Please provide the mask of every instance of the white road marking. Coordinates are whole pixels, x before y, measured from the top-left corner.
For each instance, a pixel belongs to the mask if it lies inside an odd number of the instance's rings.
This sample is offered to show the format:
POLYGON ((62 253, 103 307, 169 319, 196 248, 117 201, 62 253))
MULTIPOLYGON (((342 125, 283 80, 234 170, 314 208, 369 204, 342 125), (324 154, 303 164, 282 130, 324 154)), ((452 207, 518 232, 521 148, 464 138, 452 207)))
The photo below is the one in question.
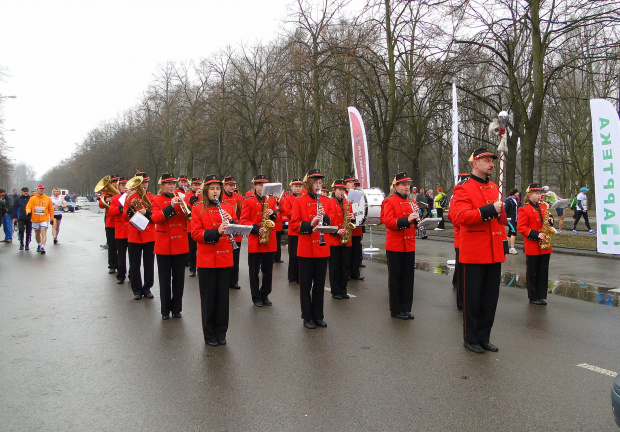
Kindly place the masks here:
POLYGON ((588 363, 577 364, 576 366, 606 375, 613 377, 615 377, 619 374, 616 372, 612 371, 595 366, 587 364, 588 363))
MULTIPOLYGON (((326 286, 325 289, 325 291, 327 291, 331 292, 331 288, 326 286)), ((357 296, 350 294, 348 295, 352 298, 356 298, 357 296)))

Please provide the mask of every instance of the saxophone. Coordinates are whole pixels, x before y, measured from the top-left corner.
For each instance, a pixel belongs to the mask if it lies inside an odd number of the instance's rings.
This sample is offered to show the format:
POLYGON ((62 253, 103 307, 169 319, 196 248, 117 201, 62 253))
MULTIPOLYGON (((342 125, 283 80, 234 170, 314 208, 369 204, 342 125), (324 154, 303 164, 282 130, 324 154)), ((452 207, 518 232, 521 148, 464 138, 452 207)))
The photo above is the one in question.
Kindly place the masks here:
POLYGON ((269 243, 271 230, 276 224, 268 217, 269 203, 269 196, 265 196, 263 206, 262 217, 260 227, 263 228, 263 234, 259 236, 259 244, 265 244, 269 243))
POLYGON ((345 229, 345 233, 342 237, 340 241, 341 245, 346 245, 350 242, 353 229, 357 226, 349 220, 348 216, 350 212, 350 205, 347 200, 344 205, 343 218, 343 228, 345 229))
POLYGON ((543 250, 548 250, 551 246, 552 234, 554 234, 558 231, 549 223, 550 214, 549 207, 547 204, 543 218, 543 222, 541 230, 545 237, 544 239, 539 240, 540 248, 543 250))

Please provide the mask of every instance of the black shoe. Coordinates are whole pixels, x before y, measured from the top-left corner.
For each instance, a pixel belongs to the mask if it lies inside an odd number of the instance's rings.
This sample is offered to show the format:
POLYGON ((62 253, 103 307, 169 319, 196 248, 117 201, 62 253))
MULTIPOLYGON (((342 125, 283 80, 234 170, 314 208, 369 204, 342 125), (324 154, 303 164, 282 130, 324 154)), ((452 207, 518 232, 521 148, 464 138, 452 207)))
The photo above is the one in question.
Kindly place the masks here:
POLYGON ((154 297, 154 295, 149 291, 143 296, 146 297, 148 299, 153 299, 154 297))
POLYGON ((41 245, 40 252, 41 254, 45 254, 46 252, 45 248, 42 246, 41 245))
POLYGON ((367 267, 363 264, 360 264, 359 267, 361 268, 365 268, 367 267))
POLYGON ((272 306, 273 303, 266 297, 263 300, 263 305, 266 306, 272 306))
POLYGON ((491 343, 489 342, 482 342, 484 343, 480 343, 480 345, 485 351, 498 352, 499 350, 499 348, 491 343))
POLYGON ((254 302, 254 305, 258 307, 263 307, 264 305, 262 301, 258 300, 254 302))
POLYGON ((220 339, 217 340, 217 341, 219 345, 226 345, 227 343, 226 339, 224 338, 220 339))
POLYGON ((26 245, 25 248, 26 251, 29 251, 30 250, 29 245, 26 245))
POLYGON ((530 303, 536 305, 547 305, 546 301, 542 300, 530 300, 530 303))
POLYGON ((182 314, 179 312, 172 314, 172 318, 178 319, 182 318, 182 314))
POLYGON ((484 349, 478 344, 471 344, 466 341, 464 341, 464 347, 469 350, 475 353, 480 354, 484 354, 484 349))
POLYGON ((289 284, 297 284, 300 282, 293 280, 289 280, 289 284))
POLYGON ((311 329, 315 329, 316 327, 316 326, 313 320, 304 320, 303 324, 305 328, 311 329))
POLYGON ((364 277, 359 276, 357 277, 352 277, 353 280, 357 280, 362 281, 366 278, 364 277))
POLYGON ((122 284, 124 283, 124 279, 117 279, 117 284, 122 284))
POLYGON ((162 314, 162 320, 166 320, 170 319, 170 315, 168 314, 162 314))
POLYGON ((190 270, 189 273, 189 277, 196 277, 196 270, 190 270))
POLYGON ((213 340, 208 340, 210 341, 206 341, 205 343, 210 346, 215 347, 219 345, 219 343, 217 341, 213 340))
POLYGON ((277 260, 279 261, 274 261, 274 263, 282 263, 285 261, 281 260, 277 260))
POLYGON ((332 298, 337 299, 343 299, 343 296, 338 294, 339 295, 332 295, 332 298))
POLYGON ((391 317, 403 320, 408 320, 409 318, 407 314, 400 312, 402 313, 398 313, 392 312, 391 315, 391 317))
POLYGON ((237 284, 235 285, 230 286, 230 289, 234 289, 238 290, 242 288, 237 284))
POLYGON ((327 327, 327 323, 323 320, 314 320, 315 325, 323 328, 327 327))
POLYGON ((114 268, 109 268, 108 274, 112 274, 116 273, 116 269, 114 268))
POLYGON ((346 294, 342 294, 342 298, 345 299, 350 299, 350 296, 349 295, 345 293, 346 294))
POLYGON ((41 250, 41 245, 38 245, 37 248, 36 252, 40 252, 41 250))
POLYGON ((53 244, 56 244, 54 245, 58 244, 58 242, 56 238, 53 239, 53 244))
POLYGON ((406 312, 405 314, 407 315, 408 319, 414 319, 414 315, 410 312, 406 312))
POLYGON ((141 300, 142 296, 142 294, 134 294, 134 300, 141 300))
POLYGON ((20 244, 19 250, 22 251, 20 250, 24 250, 24 245, 22 244, 20 244))

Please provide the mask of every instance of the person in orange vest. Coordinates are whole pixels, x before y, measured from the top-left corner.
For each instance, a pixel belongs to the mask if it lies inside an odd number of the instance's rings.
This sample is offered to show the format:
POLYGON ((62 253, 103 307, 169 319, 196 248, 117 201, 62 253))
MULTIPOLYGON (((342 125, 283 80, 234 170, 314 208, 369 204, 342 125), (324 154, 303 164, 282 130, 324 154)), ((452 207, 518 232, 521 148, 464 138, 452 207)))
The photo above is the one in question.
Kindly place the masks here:
POLYGON ((508 245, 505 227, 498 220, 505 204, 499 198, 499 187, 489 179, 494 167, 494 161, 498 157, 484 148, 477 148, 469 158, 472 168, 470 176, 455 186, 451 210, 453 220, 459 227, 459 260, 463 265, 464 274, 463 305, 463 326, 464 348, 481 355, 486 351, 498 352, 498 347, 489 342, 498 300, 501 271, 501 263, 505 261, 505 256, 508 252, 508 245))
POLYGON ((319 198, 324 177, 318 169, 312 169, 307 174, 304 180, 307 193, 294 200, 291 222, 293 230, 299 233, 298 242, 298 250, 300 285, 300 293, 301 315, 304 327, 311 329, 328 326, 324 320, 324 290, 328 259, 330 254, 329 245, 322 243, 320 233, 313 229, 319 224, 330 225, 330 219, 325 210, 327 198, 319 198))
POLYGON ((382 202, 380 219, 386 228, 386 239, 385 246, 388 263, 388 283, 390 312, 392 317, 403 320, 415 319, 411 312, 413 303, 415 256, 415 231, 420 218, 416 203, 411 197, 410 187, 411 179, 404 171, 395 175, 392 183, 391 194, 382 202))
MULTIPOLYGON (((546 305, 548 282, 549 262, 552 251, 551 245, 548 249, 541 249, 541 241, 546 239, 546 235, 542 232, 545 214, 548 209, 548 204, 541 199, 543 190, 539 184, 533 183, 527 188, 527 196, 525 205, 519 208, 517 228, 518 232, 522 234, 524 238, 524 251, 526 255, 526 272, 528 297, 531 304, 538 305, 546 305)), ((553 217, 549 215, 548 223, 553 226, 553 217)))
POLYGON ((30 214, 31 218, 32 227, 35 231, 35 238, 38 244, 37 251, 43 254, 47 253, 46 252, 45 248, 47 236, 47 230, 49 226, 50 220, 53 216, 54 210, 53 204, 51 198, 44 193, 45 189, 44 185, 41 184, 37 186, 36 192, 29 200, 26 206, 25 211, 27 215, 30 214))

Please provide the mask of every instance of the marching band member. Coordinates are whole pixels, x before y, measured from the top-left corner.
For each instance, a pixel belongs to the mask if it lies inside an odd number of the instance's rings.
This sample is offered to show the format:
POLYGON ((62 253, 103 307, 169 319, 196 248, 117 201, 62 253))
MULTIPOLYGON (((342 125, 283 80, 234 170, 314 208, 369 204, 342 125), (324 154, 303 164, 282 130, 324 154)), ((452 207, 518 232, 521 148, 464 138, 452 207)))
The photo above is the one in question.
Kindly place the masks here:
MULTIPOLYGON (((350 279, 363 281, 365 279, 360 274, 360 270, 362 258, 362 247, 363 227, 359 226, 353 230, 352 239, 352 246, 350 249, 351 254, 350 265, 350 273, 349 275, 350 279)), ((359 183, 357 179, 352 175, 345 177, 344 181, 346 182, 347 194, 350 189, 355 189, 359 183)))
POLYGON ((282 215, 281 206, 277 198, 275 196, 274 199, 276 202, 276 218, 274 222, 275 224, 273 231, 275 231, 276 239, 276 250, 274 253, 274 263, 283 263, 283 260, 281 258, 281 241, 283 230, 283 219, 282 215))
MULTIPOLYGON (((456 290, 456 298, 457 308, 462 311, 463 308, 463 278, 462 276, 463 272, 462 265, 459 261, 459 226, 454 221, 452 217, 451 218, 452 213, 448 213, 448 217, 453 225, 454 229, 454 237, 455 259, 455 269, 452 282, 453 286, 456 290)), ((469 173, 464 173, 458 175, 458 182, 463 180, 468 177, 469 177, 469 173)))
MULTIPOLYGON (((128 241, 128 249, 130 272, 129 274, 131 285, 135 300, 140 300, 143 296, 149 299, 154 299, 151 289, 154 283, 154 265, 155 227, 154 223, 150 220, 152 214, 151 209, 146 206, 141 202, 140 195, 133 191, 126 200, 124 211, 131 220, 136 210, 150 221, 147 226, 142 232, 132 224, 129 224, 128 241), (141 267, 144 263, 144 285, 141 275, 141 267)), ((146 173, 138 171, 135 176, 142 176, 143 180, 139 187, 144 190, 148 199, 152 202, 154 196, 148 192, 149 178, 146 173)))
MULTIPOLYGON (((202 194, 200 188, 202 181, 197 177, 192 177, 191 184, 191 190, 186 193, 184 199, 190 209, 202 200, 202 194)), ((189 277, 196 277, 196 263, 197 245, 191 235, 191 221, 187 221, 189 253, 188 252, 189 273, 189 277)))
MULTIPOLYGON (((103 205, 103 201, 109 204, 111 202, 112 196, 103 193, 98 205, 100 209, 105 209, 104 217, 106 240, 108 247, 108 262, 109 274, 113 274, 116 273, 118 265, 117 261, 118 257, 115 236, 116 217, 110 213, 109 209, 103 205)), ((120 175, 114 174, 110 176, 110 184, 118 189, 119 176, 120 175)))
POLYGON ((117 253, 117 284, 123 284, 127 274, 127 258, 129 217, 123 211, 123 206, 120 201, 121 197, 125 195, 127 179, 126 177, 120 177, 118 187, 120 194, 116 195, 111 199, 108 214, 115 219, 115 228, 114 232, 115 236, 115 241, 117 253))
POLYGON ((281 207, 282 211, 287 217, 289 221, 287 237, 288 235, 288 253, 289 257, 288 266, 288 281, 295 284, 299 283, 299 265, 297 252, 298 244, 298 234, 292 227, 291 221, 292 215, 293 204, 296 198, 301 195, 303 187, 303 181, 299 178, 295 178, 289 183, 292 193, 283 199, 281 207))
POLYGON ((328 244, 320 244, 320 234, 313 229, 320 223, 330 226, 330 218, 325 213, 323 205, 319 205, 318 196, 321 192, 324 177, 318 169, 312 169, 306 174, 305 187, 307 193, 294 200, 291 221, 293 231, 298 232, 298 246, 300 289, 301 316, 303 320, 304 327, 311 329, 327 326, 323 312, 325 279, 330 251, 328 244))
POLYGON ((225 202, 221 202, 221 213, 214 199, 220 199, 222 183, 215 175, 210 175, 205 178, 203 190, 203 200, 192 209, 191 230, 193 239, 198 243, 197 263, 198 267, 201 304, 202 326, 205 343, 211 346, 225 345, 229 319, 229 289, 233 266, 233 249, 229 236, 223 234, 230 222, 234 222, 232 215, 236 213, 233 206, 225 202))
POLYGON ((352 237, 349 233, 349 240, 345 245, 341 242, 346 233, 345 222, 352 223, 354 216, 351 211, 351 207, 345 197, 346 185, 343 180, 335 180, 332 185, 333 192, 329 208, 329 217, 333 226, 338 226, 339 230, 336 234, 330 234, 326 239, 330 247, 329 264, 329 278, 332 298, 337 299, 349 299, 350 297, 347 292, 347 287, 351 254, 350 249, 352 243, 351 239, 352 237))
MULTIPOLYGON (((235 192, 237 184, 233 176, 228 176, 223 178, 223 191, 221 197, 221 201, 229 204, 233 207, 234 211, 233 217, 237 220, 240 220, 243 198, 239 193, 235 192)), ((233 249, 233 267, 230 282, 230 289, 240 289, 239 283, 239 268, 241 244, 243 237, 240 235, 235 237, 235 241, 238 247, 237 249, 233 249)))
POLYGON ((452 219, 459 227, 459 262, 463 264, 463 322, 464 348, 481 355, 486 351, 498 352, 498 348, 490 342, 490 335, 494 320, 499 294, 501 271, 501 263, 505 261, 505 254, 508 253, 505 227, 498 220, 504 203, 499 199, 499 190, 496 184, 489 179, 494 167, 494 160, 498 157, 484 148, 477 148, 469 158, 472 168, 471 176, 455 185, 451 208, 452 219))
POLYGON ((266 228, 264 222, 268 220, 272 222, 276 219, 276 199, 262 196, 263 185, 269 181, 264 175, 256 175, 253 179, 254 193, 245 199, 242 207, 240 224, 245 225, 253 225, 253 229, 248 236, 248 260, 250 285, 253 303, 259 307, 273 305, 268 296, 272 290, 272 277, 274 254, 276 247, 276 237, 274 233, 270 234, 268 243, 260 244, 260 238, 264 235, 266 228), (264 210, 264 203, 268 198, 268 208, 264 210), (262 284, 260 284, 259 274, 262 270, 262 284))
POLYGON ((154 252, 157 258, 162 320, 168 320, 172 311, 172 318, 181 318, 182 302, 184 287, 184 271, 189 249, 187 238, 187 224, 186 217, 181 208, 180 203, 184 199, 174 193, 177 180, 172 173, 164 173, 161 178, 160 194, 154 197, 152 201, 152 212, 151 219, 156 225, 156 236, 154 252))
POLYGON ((184 195, 189 191, 189 183, 187 175, 183 174, 182 173, 179 177, 178 182, 178 188, 174 191, 177 193, 183 194, 182 196, 184 199, 184 195))
MULTIPOLYGON (((526 256, 526 269, 527 287, 529 302, 536 305, 547 305, 546 299, 547 295, 549 263, 552 248, 549 244, 549 249, 542 249, 541 245, 541 241, 546 239, 546 235, 543 231, 544 218, 548 209, 548 204, 544 202, 541 198, 543 191, 539 184, 530 184, 527 190, 527 203, 519 209, 517 230, 524 236, 524 249, 526 256)), ((553 218, 549 215, 548 224, 553 227, 553 218)))
POLYGON ((415 319, 411 312, 413 300, 415 256, 415 231, 420 218, 417 205, 410 195, 411 178, 404 172, 397 173, 392 183, 392 194, 382 202, 380 220, 386 226, 386 241, 385 246, 388 264, 388 282, 390 311, 392 317, 404 320, 415 319))

